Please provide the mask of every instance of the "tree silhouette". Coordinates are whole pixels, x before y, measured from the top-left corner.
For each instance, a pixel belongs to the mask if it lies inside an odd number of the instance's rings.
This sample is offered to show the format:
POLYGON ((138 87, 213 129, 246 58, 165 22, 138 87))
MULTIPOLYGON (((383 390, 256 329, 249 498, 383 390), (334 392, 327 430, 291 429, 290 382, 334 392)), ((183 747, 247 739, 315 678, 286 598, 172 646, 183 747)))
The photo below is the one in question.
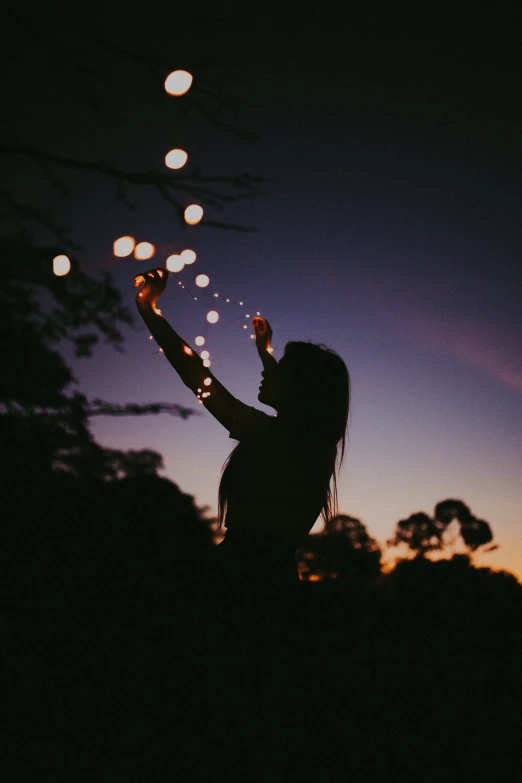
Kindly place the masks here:
MULTIPOLYGON (((468 557, 492 541, 493 535, 489 523, 473 516, 468 506, 460 500, 449 499, 438 503, 435 507, 433 519, 423 512, 415 513, 406 519, 398 522, 393 537, 388 541, 388 545, 394 547, 404 545, 419 558, 425 557, 429 552, 441 552, 448 551, 459 542, 465 547, 468 557), (456 532, 452 534, 450 528, 452 524, 456 526, 456 532)), ((487 552, 495 550, 498 545, 493 545, 481 551, 487 552)))
POLYGON ((340 514, 332 519, 326 532, 309 536, 305 546, 299 552, 297 560, 302 581, 321 581, 335 579, 346 586, 358 587, 375 582, 380 573, 381 566, 380 562, 381 552, 379 545, 369 534, 363 522, 351 516, 340 514))

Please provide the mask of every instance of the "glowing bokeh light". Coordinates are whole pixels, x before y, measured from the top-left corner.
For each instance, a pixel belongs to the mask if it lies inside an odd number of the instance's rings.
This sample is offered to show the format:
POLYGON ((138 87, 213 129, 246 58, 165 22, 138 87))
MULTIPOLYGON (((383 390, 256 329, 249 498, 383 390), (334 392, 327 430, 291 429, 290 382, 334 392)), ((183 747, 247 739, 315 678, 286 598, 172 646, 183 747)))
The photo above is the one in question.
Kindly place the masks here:
POLYGON ((209 359, 204 359, 203 362, 203 366, 207 368, 211 366, 211 363, 209 359))
POLYGON ((194 341, 197 346, 201 346, 205 344, 205 338, 202 336, 197 336, 194 341))
POLYGON ((196 252, 191 249, 186 249, 181 252, 181 257, 186 265, 193 264, 196 260, 196 252))
POLYGON ((134 255, 136 259, 141 260, 145 260, 150 258, 154 255, 155 251, 154 245, 148 242, 139 242, 134 249, 134 255))
POLYGON ((206 318, 208 322, 214 324, 215 322, 216 324, 219 319, 219 315, 217 311, 213 310, 212 310, 207 313, 207 314, 206 318))
POLYGON ((210 282, 210 280, 208 276, 204 274, 198 274, 195 279, 195 283, 198 287, 203 288, 208 286, 210 282))
POLYGON ((184 262, 180 255, 175 254, 170 256, 166 260, 166 268, 171 272, 177 273, 181 271, 184 267, 184 262))
POLYGON ((187 152, 181 149, 175 148, 177 149, 170 150, 165 157, 165 163, 167 167, 174 170, 182 168, 186 164, 188 157, 187 152))
POLYGON ((185 345, 183 348, 184 353, 190 356, 191 355, 193 355, 193 352, 191 348, 185 345))
POLYGON ((210 386, 212 382, 212 379, 208 377, 204 379, 203 384, 206 386, 210 386))
POLYGON ((57 276, 64 276, 68 274, 71 268, 71 264, 69 258, 65 255, 59 255, 53 258, 53 273, 57 276))
POLYGON ((209 351, 207 350, 203 350, 200 355, 203 360, 209 359, 210 355, 209 351))
POLYGON ((186 223, 190 225, 195 225, 200 222, 203 216, 203 209, 200 205, 192 204, 187 207, 184 212, 184 218, 186 223))
POLYGON ((123 236, 114 241, 113 246, 113 252, 114 256, 122 258, 131 255, 135 247, 135 239, 130 236, 123 236))
POLYGON ((177 70, 170 73, 165 80, 165 89, 168 94, 176 96, 180 96, 186 93, 190 88, 193 81, 193 77, 189 72, 182 70, 177 70))

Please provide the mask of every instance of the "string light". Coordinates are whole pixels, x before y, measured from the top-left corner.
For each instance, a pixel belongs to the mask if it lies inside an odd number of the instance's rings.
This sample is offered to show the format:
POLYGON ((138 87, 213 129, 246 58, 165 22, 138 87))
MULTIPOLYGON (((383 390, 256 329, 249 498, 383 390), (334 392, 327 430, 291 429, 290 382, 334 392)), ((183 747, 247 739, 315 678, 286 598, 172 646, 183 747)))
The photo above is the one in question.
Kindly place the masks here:
POLYGON ((134 251, 134 255, 136 259, 141 260, 145 260, 151 258, 155 254, 155 249, 154 245, 148 242, 141 242, 135 246, 134 251))
POLYGON ((210 282, 210 278, 206 275, 204 274, 200 274, 196 276, 195 281, 196 286, 200 288, 204 288, 208 286, 210 282))
POLYGON ((212 383, 212 378, 208 377, 204 379, 203 384, 206 386, 210 386, 212 383))
POLYGON ((209 359, 210 355, 209 351, 207 350, 203 350, 200 355, 200 357, 204 360, 209 359))
POLYGON ((211 366, 211 363, 209 359, 204 359, 203 362, 203 366, 207 368, 211 366))
POLYGON ((71 263, 67 255, 62 254, 53 258, 53 272, 55 276, 64 276, 68 274, 71 268, 71 263))
POLYGON ((184 218, 186 223, 190 225, 194 225, 198 224, 201 220, 203 216, 203 209, 200 205, 192 204, 187 207, 184 212, 184 218))
POLYGON ((191 355, 193 355, 193 351, 192 350, 189 346, 185 345, 184 345, 183 349, 184 353, 190 356, 191 355))
POLYGON ((193 264, 196 260, 196 253, 191 249, 184 249, 180 255, 183 260, 185 265, 193 264))
POLYGON ((186 151, 178 148, 170 150, 165 157, 165 165, 170 169, 176 170, 182 168, 186 163, 188 159, 188 155, 186 151))
POLYGON ((213 310, 212 310, 207 313, 207 314, 206 318, 208 322, 212 324, 216 323, 219 319, 219 315, 217 311, 213 310))
POLYGON ((191 87, 193 80, 193 76, 188 72, 184 70, 177 70, 170 73, 167 77, 164 84, 166 92, 171 95, 179 97, 185 94, 191 87))
POLYGON ((135 247, 135 239, 131 236, 122 236, 114 241, 113 246, 113 253, 115 257, 123 258, 131 255, 135 247))
POLYGON ((181 255, 173 254, 166 259, 166 268, 171 272, 176 273, 182 271, 184 267, 185 263, 181 255))
POLYGON ((202 336, 196 336, 195 340, 194 341, 197 346, 201 346, 205 344, 205 338, 202 336))

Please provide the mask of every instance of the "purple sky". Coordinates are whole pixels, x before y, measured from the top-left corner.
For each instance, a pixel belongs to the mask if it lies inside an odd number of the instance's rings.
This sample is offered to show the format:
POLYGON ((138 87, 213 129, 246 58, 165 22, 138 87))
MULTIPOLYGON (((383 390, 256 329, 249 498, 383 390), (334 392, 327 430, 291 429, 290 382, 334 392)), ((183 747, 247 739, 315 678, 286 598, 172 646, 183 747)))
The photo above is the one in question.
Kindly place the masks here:
MULTIPOLYGON (((296 26, 290 10, 276 21, 259 12, 252 27, 274 38, 221 35, 211 53, 238 57, 239 68, 218 73, 223 85, 247 99, 238 116, 241 125, 260 134, 255 145, 238 140, 162 102, 146 109, 145 86, 122 82, 117 130, 62 127, 53 116, 41 119, 38 133, 55 132, 55 148, 75 147, 94 157, 114 155, 131 167, 161 166, 164 153, 178 145, 213 173, 246 171, 276 178, 261 197, 208 216, 257 225, 258 234, 220 232, 199 226, 182 230, 166 205, 150 198, 132 212, 114 204, 111 188, 80 184, 68 208, 54 204, 74 225, 85 247, 84 261, 91 270, 111 269, 130 306, 133 302, 132 276, 150 263, 109 258, 112 240, 125 233, 175 251, 192 246, 199 258, 180 276, 191 283, 196 273, 207 272, 216 291, 256 306, 272 323, 277 358, 291 338, 324 342, 344 356, 351 374, 353 394, 347 458, 339 483, 340 511, 361 518, 382 543, 390 536, 397 521, 450 497, 463 500, 477 517, 489 520, 500 548, 476 562, 509 569, 522 577, 522 378, 520 185, 521 137, 519 99, 513 89, 514 55, 507 22, 499 19, 427 26, 428 19, 410 19, 387 32, 387 20, 348 32, 320 15, 296 26)), ((233 445, 220 425, 205 410, 187 422, 166 416, 135 419, 96 419, 92 430, 103 445, 121 448, 154 448, 165 456, 165 474, 214 513, 221 465, 233 445)), ((195 401, 162 356, 149 355, 146 330, 129 333, 123 356, 101 347, 92 360, 73 364, 82 392, 116 402, 171 401, 193 406, 195 401)), ((260 366, 252 341, 236 323, 242 309, 217 305, 222 317, 209 336, 213 372, 239 398, 256 406, 260 366)), ((172 284, 162 299, 162 311, 188 342, 201 331, 205 309, 172 284)), ((243 31, 252 8, 236 3, 238 29, 243 31)))

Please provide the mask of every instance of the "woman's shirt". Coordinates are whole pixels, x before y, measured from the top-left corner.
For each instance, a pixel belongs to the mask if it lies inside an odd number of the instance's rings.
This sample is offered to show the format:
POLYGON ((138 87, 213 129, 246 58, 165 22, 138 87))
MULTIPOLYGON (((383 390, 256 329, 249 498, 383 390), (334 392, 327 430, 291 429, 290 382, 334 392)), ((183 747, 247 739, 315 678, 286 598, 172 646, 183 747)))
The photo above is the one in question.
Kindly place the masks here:
POLYGON ((252 407, 242 406, 240 415, 236 417, 230 431, 230 437, 239 441, 239 445, 232 454, 226 469, 225 480, 228 494, 225 524, 228 530, 251 529, 264 532, 282 539, 287 544, 297 547, 301 545, 320 514, 330 476, 325 470, 324 461, 305 437, 299 438, 288 429, 282 419, 272 416, 252 407))

